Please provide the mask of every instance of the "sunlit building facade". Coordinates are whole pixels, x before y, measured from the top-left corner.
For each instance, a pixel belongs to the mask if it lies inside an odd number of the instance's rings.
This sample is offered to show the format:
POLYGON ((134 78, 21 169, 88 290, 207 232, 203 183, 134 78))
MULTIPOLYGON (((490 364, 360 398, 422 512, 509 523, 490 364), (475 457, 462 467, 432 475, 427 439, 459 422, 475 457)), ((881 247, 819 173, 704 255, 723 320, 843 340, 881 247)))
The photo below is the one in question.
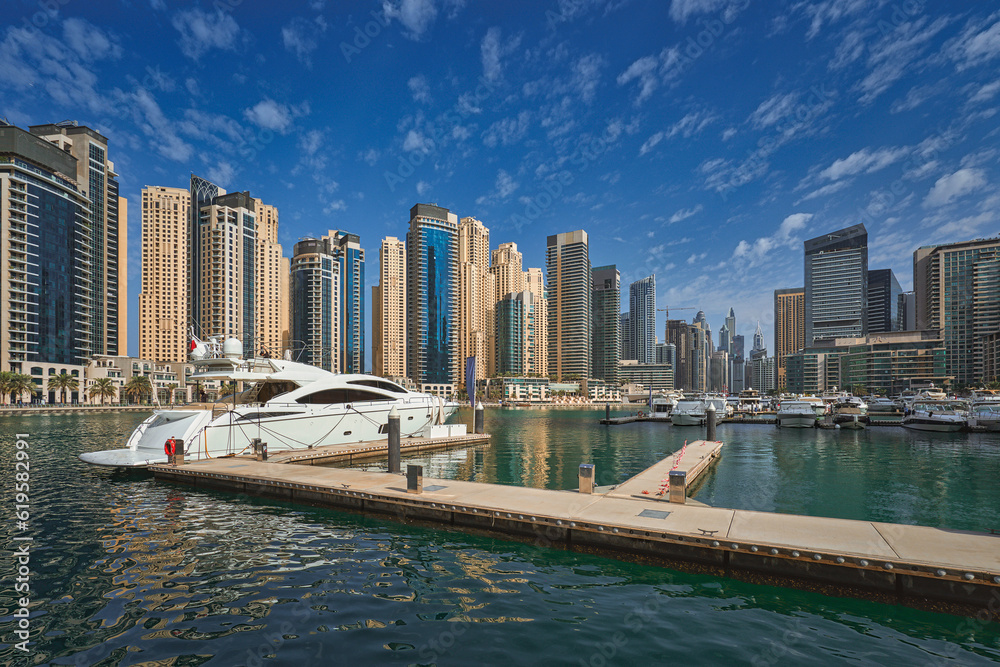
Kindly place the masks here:
POLYGON ((591 373, 591 273, 588 238, 586 231, 580 230, 572 232, 547 236, 546 261, 547 292, 549 296, 548 311, 548 371, 550 379, 560 381, 573 378, 587 379, 591 373))
POLYGON ((406 308, 406 244, 395 237, 386 237, 381 243, 379 256, 380 264, 379 284, 373 287, 373 369, 375 374, 384 377, 406 377, 406 330, 405 326, 406 308))

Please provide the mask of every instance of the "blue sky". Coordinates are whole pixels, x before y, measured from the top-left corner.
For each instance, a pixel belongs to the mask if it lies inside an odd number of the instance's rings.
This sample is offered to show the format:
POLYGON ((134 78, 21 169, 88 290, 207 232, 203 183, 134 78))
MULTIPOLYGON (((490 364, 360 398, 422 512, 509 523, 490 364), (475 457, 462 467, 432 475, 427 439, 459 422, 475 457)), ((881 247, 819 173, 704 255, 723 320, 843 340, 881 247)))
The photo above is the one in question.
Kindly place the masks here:
POLYGON ((493 246, 515 240, 530 266, 543 266, 546 235, 583 228, 589 232, 592 265, 618 264, 624 285, 655 272, 659 304, 704 309, 716 334, 730 305, 748 342, 759 318, 772 347, 772 290, 802 284, 802 240, 863 221, 869 230, 870 268, 893 268, 905 290, 912 284, 912 250, 923 244, 997 235, 1000 230, 998 171, 1000 76, 1000 13, 995 2, 894 0, 550 0, 492 3, 461 0, 293 1, 13 0, 0 33, 0 113, 18 126, 75 119, 108 135, 124 195, 129 198, 129 292, 131 353, 136 353, 136 318, 140 273, 139 191, 146 185, 185 187, 192 172, 280 207, 280 240, 289 256, 295 240, 337 228, 359 233, 368 252, 368 286, 377 281, 377 244, 386 235, 404 236, 411 205, 431 201, 485 221, 493 246))

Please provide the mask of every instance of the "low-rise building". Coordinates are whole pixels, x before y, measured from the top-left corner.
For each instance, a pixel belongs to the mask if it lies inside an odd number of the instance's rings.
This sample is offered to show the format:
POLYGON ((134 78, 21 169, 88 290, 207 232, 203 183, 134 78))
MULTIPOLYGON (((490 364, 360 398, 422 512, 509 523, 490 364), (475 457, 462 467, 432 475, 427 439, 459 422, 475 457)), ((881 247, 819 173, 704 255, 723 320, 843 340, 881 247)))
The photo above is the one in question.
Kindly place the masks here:
POLYGON ((652 387, 654 392, 668 391, 674 389, 674 378, 673 367, 667 363, 651 363, 641 364, 634 360, 624 360, 620 361, 619 376, 622 382, 628 384, 641 384, 648 388, 652 387))
POLYGON ((551 399, 549 378, 539 377, 511 377, 501 379, 503 401, 528 402, 547 402, 551 399))

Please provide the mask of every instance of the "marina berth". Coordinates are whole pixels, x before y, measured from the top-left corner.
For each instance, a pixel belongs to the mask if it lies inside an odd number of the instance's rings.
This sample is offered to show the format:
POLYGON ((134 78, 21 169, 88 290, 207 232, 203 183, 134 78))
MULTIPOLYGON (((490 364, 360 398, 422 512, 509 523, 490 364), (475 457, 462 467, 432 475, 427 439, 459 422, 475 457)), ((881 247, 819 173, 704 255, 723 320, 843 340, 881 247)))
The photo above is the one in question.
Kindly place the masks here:
POLYGON ((914 430, 944 432, 956 432, 965 429, 967 425, 966 405, 960 401, 915 399, 906 409, 902 422, 902 427, 914 430))
POLYGON ((776 415, 776 425, 783 428, 816 428, 817 415, 815 406, 813 402, 798 400, 783 401, 776 415))

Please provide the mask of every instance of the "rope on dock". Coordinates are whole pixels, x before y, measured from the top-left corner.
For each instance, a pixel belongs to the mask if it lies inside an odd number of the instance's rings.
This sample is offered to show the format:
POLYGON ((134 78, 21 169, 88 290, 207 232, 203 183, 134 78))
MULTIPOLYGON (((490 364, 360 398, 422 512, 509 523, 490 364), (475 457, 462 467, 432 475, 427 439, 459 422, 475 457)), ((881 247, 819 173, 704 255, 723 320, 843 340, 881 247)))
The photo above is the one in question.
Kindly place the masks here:
MULTIPOLYGON (((679 466, 681 460, 687 448, 688 441, 685 441, 680 452, 676 455, 671 471, 676 470, 679 466)), ((660 487, 655 495, 658 496, 663 496, 669 489, 669 472, 668 477, 662 480, 660 487)), ((641 492, 645 495, 649 495, 650 491, 644 490, 641 492)))

